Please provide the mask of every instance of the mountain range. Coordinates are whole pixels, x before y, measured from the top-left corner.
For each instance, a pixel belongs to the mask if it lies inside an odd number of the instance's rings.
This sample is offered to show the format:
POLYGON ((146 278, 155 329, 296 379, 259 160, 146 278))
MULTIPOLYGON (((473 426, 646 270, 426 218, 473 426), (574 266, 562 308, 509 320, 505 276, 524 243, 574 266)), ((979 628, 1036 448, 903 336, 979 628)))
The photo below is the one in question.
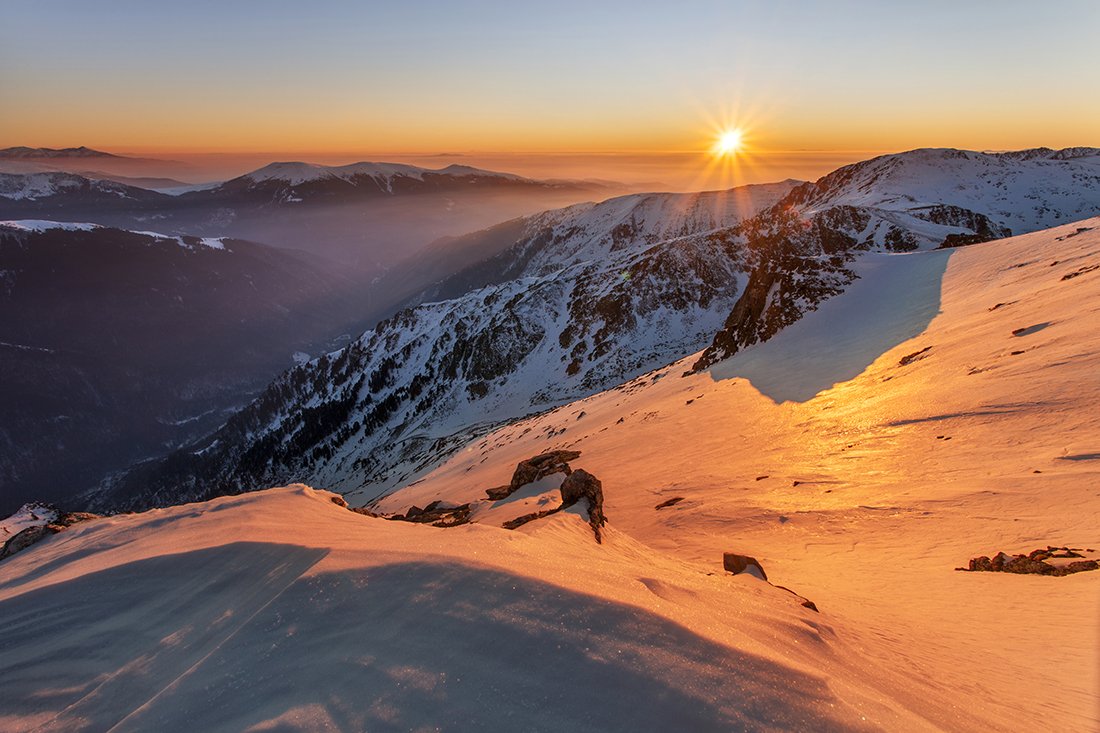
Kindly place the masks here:
MULTIPOLYGON (((858 277, 776 334, 702 369, 698 350, 608 390, 505 425, 464 446, 438 468, 365 507, 350 507, 342 496, 300 484, 101 518, 34 504, 1 521, 0 644, 6 723, 17 730, 404 730, 437 729, 969 731, 1084 730, 1095 728, 1097 509, 1095 492, 1100 336, 1095 327, 1100 286, 1100 216, 1017 236, 965 246, 935 246, 947 227, 915 250, 858 249, 845 267, 858 277)), ((808 242, 834 243, 826 223, 807 218, 808 242)))
POLYGON ((82 146, 58 149, 52 148, 39 148, 23 146, 14 146, 0 149, 0 160, 57 160, 98 158, 119 159, 124 157, 82 146))
POLYGON ((814 183, 790 182, 718 194, 629 196, 538 215, 465 238, 470 248, 509 245, 493 256, 440 281, 408 301, 415 304, 373 327, 353 344, 286 372, 219 430, 159 461, 151 461, 108 483, 96 498, 97 505, 138 507, 244 491, 295 479, 340 491, 361 502, 409 483, 484 432, 528 414, 542 412, 615 386, 697 351, 690 371, 701 371, 781 332, 859 281, 878 277, 869 256, 899 257, 917 267, 922 252, 977 243, 1084 218, 1100 208, 1100 150, 1079 148, 1000 154, 934 149, 885 156, 842 168, 814 183))
MULTIPOLYGON (((343 166, 324 166, 299 162, 274 163, 227 181, 152 190, 135 185, 138 179, 113 173, 100 178, 51 168, 41 169, 12 168, 18 160, 7 167, 18 172, 0 172, 0 219, 44 219, 93 223, 131 230, 153 229, 167 233, 203 236, 230 236, 311 252, 338 262, 365 285, 438 238, 475 230, 517 216, 616 192, 614 186, 577 181, 544 181, 457 165, 436 170, 401 164, 364 162, 343 166)), ((83 156, 78 169, 87 171, 83 156)))

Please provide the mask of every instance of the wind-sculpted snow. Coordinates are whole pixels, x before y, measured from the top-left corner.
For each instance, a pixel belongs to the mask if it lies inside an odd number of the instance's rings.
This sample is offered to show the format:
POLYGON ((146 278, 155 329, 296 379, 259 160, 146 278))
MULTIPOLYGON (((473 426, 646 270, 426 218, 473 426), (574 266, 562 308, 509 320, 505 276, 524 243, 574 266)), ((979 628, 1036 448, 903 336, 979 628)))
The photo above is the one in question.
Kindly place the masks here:
POLYGON ((0 719, 5 730, 142 731, 346 730, 351 731, 468 730, 500 731, 769 730, 868 731, 920 723, 881 676, 867 677, 826 620, 799 605, 795 596, 749 576, 734 577, 675 562, 609 527, 600 546, 580 517, 565 512, 516 532, 481 525, 443 529, 361 516, 333 503, 329 494, 298 486, 84 523, 4 561, 0 593, 0 677, 5 683, 0 719))

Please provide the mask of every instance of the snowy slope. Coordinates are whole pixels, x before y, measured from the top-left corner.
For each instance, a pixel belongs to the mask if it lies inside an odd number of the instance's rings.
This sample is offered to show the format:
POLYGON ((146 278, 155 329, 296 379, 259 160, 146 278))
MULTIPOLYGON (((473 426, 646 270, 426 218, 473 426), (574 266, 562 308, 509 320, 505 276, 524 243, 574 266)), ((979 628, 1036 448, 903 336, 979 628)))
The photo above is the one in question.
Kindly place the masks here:
POLYGON ((63 172, 37 172, 25 174, 0 173, 0 198, 16 201, 34 201, 62 196, 75 196, 137 200, 155 197, 156 194, 131 186, 106 180, 94 180, 75 174, 63 172))
POLYGON ((478 525, 441 529, 365 517, 342 508, 325 492, 294 486, 239 497, 83 522, 3 562, 0 578, 0 677, 4 682, 0 725, 6 729, 150 731, 484 730, 488 731, 779 730, 849 731, 967 729, 980 721, 964 709, 945 709, 942 701, 921 698, 929 687, 868 666, 840 637, 830 618, 799 606, 796 597, 748 575, 731 576, 665 556, 610 528, 600 546, 576 515, 561 514, 535 528, 514 532, 478 525))
POLYGON ((523 269, 513 273, 518 277, 546 274, 577 263, 607 258, 621 250, 714 231, 733 226, 778 203, 798 182, 786 181, 781 183, 744 186, 727 190, 682 194, 656 193, 626 195, 598 203, 587 203, 526 217, 523 236, 506 255, 521 265, 523 269))
POLYGON ((42 232, 50 230, 79 231, 90 231, 101 227, 97 224, 87 223, 59 222, 55 221, 26 219, 27 220, 16 220, 0 221, 0 228, 16 231, 31 232, 42 232))
MULTIPOLYGON (((604 389, 704 346, 721 325, 755 256, 741 241, 721 234, 749 206, 767 206, 790 185, 754 188, 753 194, 629 197, 553 213, 554 223, 534 224, 507 253, 514 277, 449 300, 424 304, 387 319, 346 348, 288 372, 220 431, 160 467, 147 465, 109 487, 97 505, 141 506, 207 496, 203 492, 229 485, 256 488, 287 475, 346 492, 366 486, 392 487, 433 463, 463 441, 498 422, 518 417, 604 389), (662 240, 667 233, 693 232, 698 226, 700 233, 662 240)), ((842 279, 838 266, 822 267, 821 280, 842 279)))
POLYGON ((464 449, 426 478, 380 501, 374 509, 391 513, 438 499, 459 503, 485 498, 484 489, 506 483, 516 462, 549 449, 579 449, 583 466, 603 481, 606 515, 617 530, 686 562, 716 566, 725 550, 759 557, 772 581, 812 598, 868 665, 907 678, 946 711, 967 711, 975 720, 950 724, 957 730, 1092 730, 1098 726, 1100 572, 1058 578, 953 572, 973 557, 1065 544, 1100 550, 1100 380, 1100 218, 1067 226, 956 250, 869 255, 858 263, 863 277, 776 336, 698 374, 684 376, 696 355, 609 391, 498 430, 464 449), (659 511, 655 506, 677 496, 683 500, 659 511))
MULTIPOLYGON (((79 231, 87 232, 99 229, 108 230, 112 228, 91 223, 65 222, 25 219, 27 220, 16 220, 0 221, 0 229, 12 232, 42 233, 54 230, 75 232, 79 231)), ((189 250, 197 246, 220 250, 226 250, 225 242, 227 238, 197 237, 182 235, 170 235, 149 231, 130 231, 126 233, 146 238, 150 246, 171 243, 189 250)))
POLYGON ((792 203, 809 213, 840 205, 855 206, 903 215, 909 226, 915 228, 914 218, 934 221, 947 215, 945 205, 976 213, 1017 234, 1042 229, 1096 215, 1100 206, 1100 148, 1069 148, 1057 151, 1043 148, 1002 153, 988 153, 950 149, 922 149, 883 156, 840 168, 792 195, 792 203))

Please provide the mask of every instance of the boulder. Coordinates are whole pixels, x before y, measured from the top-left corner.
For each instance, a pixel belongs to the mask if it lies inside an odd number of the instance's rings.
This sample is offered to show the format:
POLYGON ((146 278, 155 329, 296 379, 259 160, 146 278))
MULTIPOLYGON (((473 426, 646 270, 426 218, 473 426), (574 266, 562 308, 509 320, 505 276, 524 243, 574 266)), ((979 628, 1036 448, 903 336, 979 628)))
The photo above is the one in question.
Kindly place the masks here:
POLYGON ((487 490, 486 493, 489 499, 496 501, 507 497, 523 486, 534 482, 554 473, 563 473, 568 476, 572 471, 568 462, 574 460, 582 455, 579 451, 559 450, 540 454, 522 461, 517 465, 509 485, 487 490))
POLYGON ((734 574, 739 574, 747 572, 758 577, 763 580, 767 581, 767 576, 761 564, 753 557, 729 552, 723 554, 723 566, 725 570, 734 574))
POLYGON ((970 571, 992 571, 992 566, 990 558, 987 556, 981 556, 976 558, 972 558, 969 562, 969 566, 967 569, 970 571))
POLYGON ((496 501, 506 498, 511 494, 513 490, 510 484, 486 490, 486 494, 489 500, 496 501))
POLYGON ((582 469, 577 469, 567 475, 560 488, 562 499, 562 509, 571 506, 582 500, 586 500, 588 504, 589 523, 593 530, 597 542, 602 542, 600 528, 606 524, 606 517, 603 511, 603 500, 602 483, 593 475, 582 469))

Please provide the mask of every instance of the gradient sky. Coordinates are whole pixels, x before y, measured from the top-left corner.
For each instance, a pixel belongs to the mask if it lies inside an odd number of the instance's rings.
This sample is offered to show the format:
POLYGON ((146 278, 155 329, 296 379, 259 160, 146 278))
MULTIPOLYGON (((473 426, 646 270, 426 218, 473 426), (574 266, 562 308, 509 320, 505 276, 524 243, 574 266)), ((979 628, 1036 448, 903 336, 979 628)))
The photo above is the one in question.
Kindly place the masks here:
POLYGON ((743 125, 756 151, 878 151, 937 146, 989 149, 1100 144, 1100 3, 1095 0, 895 2, 644 2, 399 2, 148 0, 3 0, 0 4, 0 145, 79 146, 143 153, 199 151, 353 153, 681 151, 704 150, 721 124, 743 125))

